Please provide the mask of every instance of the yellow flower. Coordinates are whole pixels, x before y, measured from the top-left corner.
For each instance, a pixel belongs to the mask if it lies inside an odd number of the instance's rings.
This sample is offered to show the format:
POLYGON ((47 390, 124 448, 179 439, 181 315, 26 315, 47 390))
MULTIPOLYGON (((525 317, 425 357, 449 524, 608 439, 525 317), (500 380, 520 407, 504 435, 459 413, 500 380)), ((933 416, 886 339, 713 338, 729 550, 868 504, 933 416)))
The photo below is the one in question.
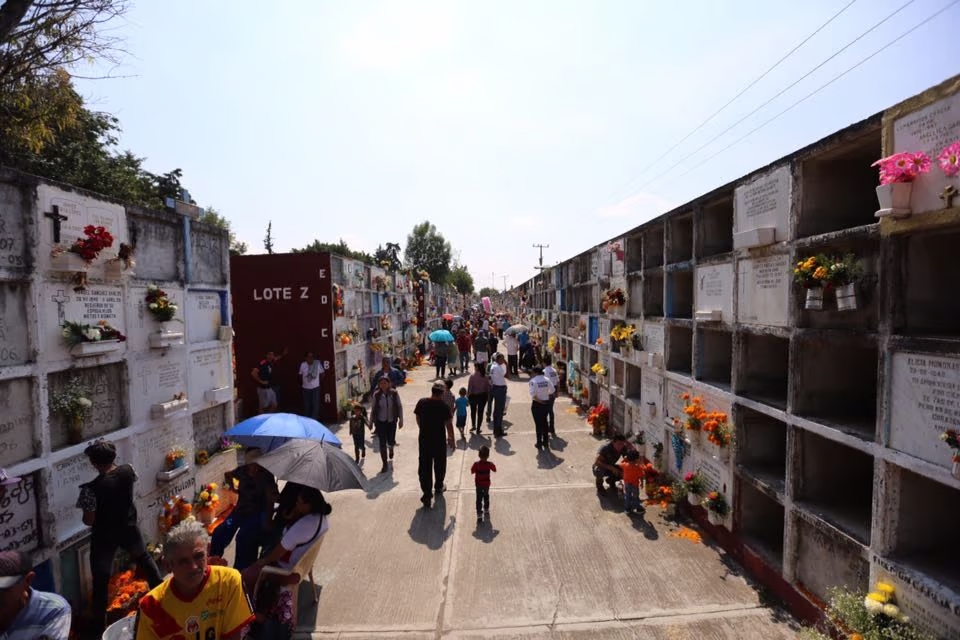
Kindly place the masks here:
POLYGON ((206 491, 202 491, 199 496, 201 501, 206 501, 210 498, 210 494, 206 491))
POLYGON ((821 280, 826 279, 829 273, 827 269, 821 266, 817 268, 814 272, 813 277, 816 279, 821 280))
POLYGON ((867 599, 880 603, 884 603, 888 602, 889 598, 887 594, 882 593, 873 591, 867 594, 867 599))
POLYGON ((215 491, 218 487, 217 483, 210 483, 209 487, 211 491, 215 491))
POLYGON ((892 618, 897 618, 900 613, 899 609, 896 605, 892 604, 886 604, 883 608, 883 613, 888 616, 892 618))
POLYGON ((893 584, 883 581, 879 581, 876 585, 876 591, 886 594, 892 594, 895 592, 895 588, 893 584))

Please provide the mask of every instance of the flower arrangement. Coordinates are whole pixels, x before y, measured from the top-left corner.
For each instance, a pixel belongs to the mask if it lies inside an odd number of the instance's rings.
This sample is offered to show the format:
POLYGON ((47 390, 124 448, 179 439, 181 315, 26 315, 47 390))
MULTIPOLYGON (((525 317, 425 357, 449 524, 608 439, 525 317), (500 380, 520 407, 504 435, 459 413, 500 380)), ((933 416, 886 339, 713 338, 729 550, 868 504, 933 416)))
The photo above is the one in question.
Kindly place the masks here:
POLYGON ((608 372, 606 368, 601 363, 597 362, 591 366, 591 370, 595 375, 602 376, 606 376, 608 372))
MULTIPOLYGON (((843 636, 851 640, 933 640, 934 636, 916 629, 911 623, 909 617, 903 614, 896 602, 894 584, 882 580, 876 583, 874 590, 865 595, 845 588, 835 588, 830 590, 830 597, 826 610, 827 618, 834 629, 840 631, 843 636)), ((805 628, 799 635, 804 640, 829 640, 833 637, 828 630, 821 631, 813 628, 805 628)))
POLYGON ((675 501, 676 497, 673 488, 668 485, 657 485, 648 490, 648 497, 647 504, 654 505, 658 504, 662 507, 665 508, 675 501))
POLYGON ((69 321, 65 321, 62 326, 61 334, 70 347, 78 344, 88 342, 95 342, 107 340, 117 340, 122 342, 126 340, 126 336, 118 330, 110 325, 106 320, 100 320, 96 325, 82 324, 78 322, 69 321))
POLYGON ((337 337, 339 342, 341 346, 346 346, 352 343, 352 338, 348 332, 339 332, 337 337))
POLYGON ((112 247, 114 238, 105 227, 101 226, 88 225, 84 227, 83 232, 85 237, 76 239, 68 249, 69 252, 79 255, 85 262, 90 263, 97 259, 102 250, 112 247))
POLYGON ((946 146, 937 157, 938 164, 943 172, 947 177, 956 177, 960 172, 960 139, 946 146))
POLYGON ((839 256, 829 257, 827 265, 828 275, 827 280, 829 284, 835 287, 840 287, 854 283, 862 276, 863 270, 862 264, 853 253, 848 253, 841 257, 839 256))
POLYGON ((417 277, 420 281, 424 281, 429 282, 430 280, 430 275, 425 269, 421 269, 416 272, 417 277))
POLYGON ((726 517, 730 510, 730 506, 723 494, 717 491, 711 491, 706 496, 702 504, 707 510, 712 512, 721 517, 726 517))
POLYGON ((186 452, 181 446, 175 446, 166 454, 165 459, 166 469, 170 470, 182 467, 184 463, 186 452))
POLYGON ((380 318, 380 329, 386 331, 392 330, 392 323, 390 318, 388 314, 383 314, 380 318))
POLYGON ((617 343, 623 345, 628 343, 632 343, 633 337, 635 335, 636 329, 635 325, 619 324, 611 328, 610 335, 611 339, 617 343))
POLYGON ((215 510, 220 500, 220 496, 216 493, 219 486, 215 483, 210 483, 202 485, 197 493, 194 503, 199 510, 215 510))
POLYGON ((112 575, 108 583, 108 602, 107 613, 113 617, 119 616, 124 617, 128 615, 133 615, 136 611, 139 599, 150 590, 147 581, 136 575, 135 570, 128 570, 112 575))
POLYGON ((683 408, 683 412, 687 417, 682 421, 678 418, 673 418, 673 423, 678 429, 682 427, 688 430, 695 431, 700 431, 706 418, 707 413, 704 407, 702 398, 698 396, 691 396, 691 393, 686 392, 680 396, 685 403, 683 408))
POLYGON ((578 328, 581 333, 586 331, 586 323, 585 321, 581 319, 578 324, 578 328))
POLYGON ((707 437, 710 442, 721 448, 728 447, 733 442, 734 436, 734 432, 732 426, 727 420, 726 414, 722 412, 712 412, 703 423, 703 431, 707 433, 707 437))
POLYGON ((550 336, 547 341, 547 351, 554 353, 559 353, 559 344, 558 340, 556 336, 550 336))
POLYGON ((955 463, 960 463, 960 435, 957 430, 952 429, 947 429, 938 437, 948 445, 952 450, 952 461, 955 463))
POLYGON ((386 277, 382 275, 378 275, 374 277, 373 281, 375 289, 383 291, 387 289, 388 285, 388 281, 386 277))
POLYGON ((815 256, 810 256, 798 262, 793 271, 794 279, 795 283, 807 289, 820 288, 829 284, 829 270, 828 266, 829 262, 826 256, 820 255, 815 256))
POLYGON ((602 346, 604 343, 603 339, 600 337, 598 337, 595 343, 598 347, 602 347, 602 346))
POLYGON ((344 300, 343 289, 340 285, 334 284, 332 288, 333 292, 334 311, 336 317, 344 317, 344 300))
POLYGON ((602 403, 590 408, 587 418, 587 422, 592 426, 594 435, 601 435, 605 433, 609 422, 610 412, 608 407, 602 403))
POLYGON ((196 451, 195 458, 195 463, 199 466, 205 465, 209 463, 210 455, 208 451, 204 449, 200 449, 196 451))
POLYGON ((68 441, 73 444, 79 443, 82 439, 82 430, 84 422, 92 409, 93 403, 87 396, 88 392, 78 376, 72 376, 67 382, 63 389, 52 394, 50 402, 50 408, 51 412, 65 417, 67 421, 67 429, 68 441))
POLYGON ((615 288, 605 292, 602 301, 602 307, 605 312, 611 307, 623 307, 626 303, 626 296, 622 288, 615 288))
POLYGON ((193 508, 191 503, 186 501, 182 496, 176 495, 168 498, 162 506, 158 519, 158 525, 161 533, 165 534, 177 524, 183 520, 192 517, 193 508))
POLYGON ((156 320, 160 322, 167 322, 173 320, 176 314, 178 307, 170 301, 167 293, 161 289, 155 284, 150 284, 147 289, 145 300, 147 304, 147 309, 156 320))
POLYGON ((931 162, 929 156, 922 152, 901 152, 878 160, 870 166, 879 167, 880 184, 884 185, 894 183, 908 183, 916 179, 920 174, 927 173, 930 169, 931 162))
POLYGON ((663 460, 664 445, 663 442, 656 442, 653 447, 653 456, 654 464, 658 467, 660 467, 663 460))
POLYGON ((694 472, 689 472, 684 476, 683 483, 685 489, 687 493, 699 496, 703 494, 705 487, 705 480, 698 470, 694 472))

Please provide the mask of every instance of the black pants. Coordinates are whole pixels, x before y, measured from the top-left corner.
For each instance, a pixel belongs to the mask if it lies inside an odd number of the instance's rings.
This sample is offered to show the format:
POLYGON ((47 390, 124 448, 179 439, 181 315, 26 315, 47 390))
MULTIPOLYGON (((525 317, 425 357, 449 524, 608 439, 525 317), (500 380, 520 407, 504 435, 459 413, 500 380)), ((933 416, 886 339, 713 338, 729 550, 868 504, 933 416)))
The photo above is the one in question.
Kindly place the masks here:
POLYGON ((445 376, 447 360, 447 356, 435 355, 435 360, 436 378, 444 378, 445 376))
POLYGON ((549 404, 533 401, 531 406, 531 410, 536 430, 537 445, 549 446, 549 431, 547 419, 547 415, 549 410, 549 404))
POLYGON ((476 489, 476 510, 478 517, 481 517, 483 510, 489 511, 489 506, 490 502, 489 495, 489 487, 478 487, 476 489))
POLYGON ((512 355, 507 355, 507 371, 508 375, 519 375, 518 362, 518 354, 512 355))
POLYGON ((479 430, 482 424, 484 416, 484 412, 487 402, 487 393, 469 395, 469 399, 471 414, 471 422, 472 428, 479 430))
POLYGON ((163 578, 152 556, 147 552, 139 529, 135 526, 128 526, 115 531, 110 531, 105 535, 98 531, 91 538, 90 560, 92 577, 92 610, 97 632, 105 625, 105 615, 108 603, 108 584, 113 571, 114 558, 117 550, 123 548, 138 565, 151 588, 161 584, 163 578))
POLYGON ((548 424, 548 430, 551 435, 555 435, 555 418, 554 407, 556 398, 555 396, 550 398, 548 402, 547 420, 548 424))
POLYGON ((419 456, 418 473, 423 496, 429 497, 435 489, 443 486, 446 471, 447 455, 446 441, 443 435, 435 436, 431 438, 421 436, 419 440, 419 456))

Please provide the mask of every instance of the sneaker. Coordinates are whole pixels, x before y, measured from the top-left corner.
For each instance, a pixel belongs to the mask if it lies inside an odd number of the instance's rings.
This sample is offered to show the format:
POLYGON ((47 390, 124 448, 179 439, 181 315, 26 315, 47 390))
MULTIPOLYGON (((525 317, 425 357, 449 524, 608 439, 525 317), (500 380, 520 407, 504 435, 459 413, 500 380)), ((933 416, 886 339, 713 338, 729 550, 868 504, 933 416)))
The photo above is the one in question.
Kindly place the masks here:
POLYGON ((394 456, 394 447, 392 446, 390 446, 388 450, 388 455, 390 460, 391 459, 392 460, 394 456))
POLYGON ((482 517, 478 517, 477 520, 477 526, 481 526, 483 523, 483 519, 482 517))
POLYGON ((439 496, 440 495, 446 491, 446 489, 445 485, 441 484, 435 488, 435 495, 439 496))
POLYGON ((383 473, 387 473, 388 471, 388 467, 387 465, 383 465, 380 471, 381 475, 383 473))
POLYGON ((424 507, 425 508, 430 508, 431 499, 429 495, 428 494, 424 494, 421 498, 420 500, 424 507))
POLYGON ((365 449, 362 449, 361 452, 361 457, 364 458, 366 453, 365 449))

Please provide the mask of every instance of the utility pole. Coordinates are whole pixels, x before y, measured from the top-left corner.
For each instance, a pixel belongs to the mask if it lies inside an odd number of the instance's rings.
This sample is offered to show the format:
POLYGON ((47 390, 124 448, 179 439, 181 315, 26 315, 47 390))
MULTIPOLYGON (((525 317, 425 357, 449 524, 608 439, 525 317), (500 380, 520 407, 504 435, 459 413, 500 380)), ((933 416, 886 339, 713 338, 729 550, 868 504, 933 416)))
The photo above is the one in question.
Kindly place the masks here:
POLYGON ((502 275, 503 281, 503 292, 506 293, 508 275, 504 275, 503 277, 502 275))
POLYGON ((542 270, 543 268, 543 248, 549 248, 550 244, 532 244, 533 248, 539 248, 539 266, 535 268, 542 270))
POLYGON ((491 288, 494 289, 495 289, 495 272, 491 272, 491 288))

